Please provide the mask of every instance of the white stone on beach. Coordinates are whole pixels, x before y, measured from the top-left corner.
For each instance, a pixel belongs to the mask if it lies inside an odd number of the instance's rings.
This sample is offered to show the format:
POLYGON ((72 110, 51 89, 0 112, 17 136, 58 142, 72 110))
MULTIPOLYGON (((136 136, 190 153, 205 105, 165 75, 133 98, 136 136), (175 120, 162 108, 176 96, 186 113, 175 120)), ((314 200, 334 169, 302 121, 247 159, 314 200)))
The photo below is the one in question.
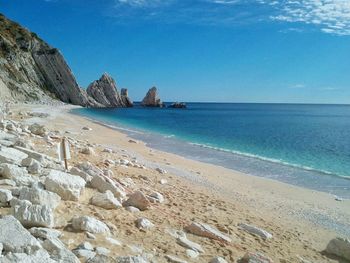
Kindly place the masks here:
POLYGON ((228 263, 224 258, 220 257, 215 257, 209 262, 212 263, 228 263))
POLYGON ((272 238, 272 234, 262 229, 255 226, 242 223, 237 225, 239 226, 238 227, 242 229, 251 234, 259 236, 264 239, 268 239, 272 238))
POLYGON ((59 262, 70 263, 80 263, 79 259, 72 252, 66 248, 64 244, 57 238, 49 238, 44 241, 42 245, 50 254, 53 259, 59 262))
POLYGON ((92 128, 85 126, 81 129, 84 130, 91 131, 92 129, 92 128))
POLYGON ((139 211, 141 210, 137 208, 132 206, 127 206, 125 209, 130 212, 133 213, 141 212, 139 211))
POLYGON ((44 249, 39 249, 30 254, 22 253, 8 253, 3 257, 1 259, 1 263, 56 263, 58 262, 52 259, 51 260, 49 253, 44 249))
POLYGON ((28 128, 28 129, 32 134, 40 136, 45 136, 47 132, 47 130, 44 126, 37 123, 33 123, 35 124, 31 124, 28 128))
POLYGON ((348 239, 338 237, 333 239, 328 243, 326 250, 327 253, 338 256, 345 259, 350 261, 350 240, 348 239))
POLYGON ((77 169, 78 168, 83 171, 92 176, 98 175, 103 173, 102 170, 97 167, 93 165, 89 162, 82 162, 77 165, 77 169))
POLYGON ((164 202, 164 198, 163 195, 158 192, 153 192, 155 193, 150 194, 148 199, 153 203, 162 203, 164 202))
POLYGON ((104 148, 102 152, 108 153, 112 153, 114 151, 112 149, 108 148, 104 148))
POLYGON ((102 247, 96 247, 95 250, 96 254, 101 255, 106 255, 110 254, 110 250, 106 248, 102 247))
POLYGON ((92 176, 76 167, 72 167, 69 172, 70 174, 79 176, 85 180, 87 182, 85 183, 89 183, 92 179, 92 176))
POLYGON ((113 238, 109 237, 104 238, 106 239, 106 242, 107 240, 110 244, 118 246, 122 246, 122 242, 113 238))
POLYGON ((104 193, 97 193, 92 196, 90 200, 90 203, 96 206, 98 206, 107 209, 116 209, 120 207, 122 207, 121 203, 116 199, 111 191, 108 190, 104 193))
POLYGON ((187 263, 187 261, 181 259, 175 256, 171 255, 166 255, 166 258, 169 262, 174 263, 187 263))
POLYGON ((19 199, 23 200, 27 200, 34 204, 42 205, 46 205, 54 209, 58 206, 61 200, 60 196, 55 193, 34 187, 32 188, 24 187, 20 189, 19 195, 19 199))
POLYGON ((142 257, 140 256, 120 256, 118 257, 117 257, 115 262, 118 263, 147 263, 149 262, 142 257))
POLYGON ((12 180, 8 179, 0 179, 0 185, 15 186, 16 186, 16 182, 12 180))
POLYGON ((260 253, 255 253, 247 252, 244 256, 240 261, 242 263, 273 263, 273 261, 268 257, 260 253))
POLYGON ((59 171, 55 170, 51 170, 45 181, 45 188, 50 191, 56 193, 64 200, 68 200, 77 201, 79 198, 81 193, 85 186, 85 180, 78 176, 71 175, 64 172, 59 171))
POLYGON ((0 243, 3 244, 3 250, 6 252, 19 252, 17 253, 34 251, 40 249, 41 247, 40 243, 27 231, 15 217, 11 216, 4 216, 0 218, 0 243))
POLYGON ((86 261, 90 259, 95 257, 96 255, 96 253, 92 251, 83 249, 74 249, 72 252, 79 258, 84 259, 82 260, 86 261))
POLYGON ((146 209, 150 208, 151 204, 150 202, 147 198, 142 192, 138 191, 136 191, 130 195, 128 199, 123 205, 126 206, 132 206, 137 208, 141 210, 141 211, 148 210, 146 209))
POLYGON ((21 222, 22 225, 26 227, 34 227, 38 226, 43 227, 49 227, 49 228, 53 227, 54 223, 54 219, 53 212, 51 208, 45 205, 32 205, 29 201, 25 202, 22 201, 17 204, 13 206, 12 211, 14 217, 21 222))
POLYGON ((203 253, 204 253, 204 251, 202 247, 198 244, 187 239, 186 235, 185 234, 183 235, 178 237, 177 239, 177 243, 182 246, 189 249, 203 253))
POLYGON ((115 197, 120 198, 124 198, 126 195, 125 190, 122 186, 122 185, 105 176, 99 175, 94 175, 90 183, 91 187, 97 189, 98 191, 103 193, 109 190, 113 193, 115 197))
POLYGON ((156 171, 160 173, 161 174, 167 174, 167 171, 163 169, 158 167, 157 169, 156 167, 156 171))
POLYGON ((162 179, 158 182, 163 185, 164 185, 168 183, 169 182, 165 179, 162 179))
POLYGON ((191 249, 186 249, 186 255, 190 258, 194 259, 198 257, 199 256, 199 252, 197 251, 195 251, 191 249))
POLYGON ((104 223, 92 217, 87 216, 83 216, 81 217, 76 217, 72 219, 72 225, 73 229, 83 231, 85 231, 96 234, 99 233, 109 233, 110 231, 107 225, 104 223))
POLYGON ((87 155, 93 155, 95 154, 94 150, 90 147, 83 147, 85 148, 81 149, 80 153, 87 155))
POLYGON ((12 198, 12 192, 10 190, 4 189, 0 189, 0 203, 5 203, 9 202, 12 198))
POLYGON ((29 231, 34 237, 43 239, 54 238, 58 238, 63 234, 58 230, 48 228, 40 227, 33 227, 29 229, 29 231))
MULTIPOLYGON (((44 166, 45 166, 47 162, 51 162, 55 160, 51 157, 33 150, 17 146, 15 148, 20 151, 24 153, 30 158, 37 160, 39 162, 44 166)), ((26 166, 28 166, 27 164, 26 166)))
POLYGON ((4 163, 15 164, 20 165, 23 159, 27 158, 28 156, 27 154, 23 153, 23 152, 13 148, 4 147, 0 147, 0 163, 4 163))
POLYGON ((194 222, 185 228, 185 230, 193 234, 204 237, 221 241, 229 242, 233 241, 227 236, 226 236, 220 232, 220 231, 215 228, 203 223, 198 223, 194 222))
POLYGON ((152 229, 154 226, 154 224, 149 220, 145 218, 139 218, 135 221, 137 228, 139 228, 141 230, 146 230, 144 231, 152 229))
POLYGON ((3 178, 10 179, 14 181, 15 181, 16 185, 21 186, 31 186, 37 182, 38 178, 33 177, 29 175, 26 169, 16 166, 18 165, 4 163, 0 165, 0 174, 3 178))

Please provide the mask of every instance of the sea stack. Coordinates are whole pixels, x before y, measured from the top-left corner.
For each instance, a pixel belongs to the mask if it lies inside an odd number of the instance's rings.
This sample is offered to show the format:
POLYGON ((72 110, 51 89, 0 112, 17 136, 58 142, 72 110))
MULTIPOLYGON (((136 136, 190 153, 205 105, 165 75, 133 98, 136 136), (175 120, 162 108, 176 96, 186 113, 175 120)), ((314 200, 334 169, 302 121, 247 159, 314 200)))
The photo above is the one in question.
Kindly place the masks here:
POLYGON ((133 107, 131 100, 127 96, 128 93, 126 89, 123 88, 122 95, 118 92, 116 84, 113 78, 108 74, 104 73, 99 80, 96 80, 89 85, 87 89, 87 94, 99 103, 105 107, 133 107))
POLYGON ((163 107, 164 105, 162 101, 160 99, 158 95, 157 89, 156 87, 152 87, 147 93, 143 100, 142 101, 141 105, 147 107, 163 107))

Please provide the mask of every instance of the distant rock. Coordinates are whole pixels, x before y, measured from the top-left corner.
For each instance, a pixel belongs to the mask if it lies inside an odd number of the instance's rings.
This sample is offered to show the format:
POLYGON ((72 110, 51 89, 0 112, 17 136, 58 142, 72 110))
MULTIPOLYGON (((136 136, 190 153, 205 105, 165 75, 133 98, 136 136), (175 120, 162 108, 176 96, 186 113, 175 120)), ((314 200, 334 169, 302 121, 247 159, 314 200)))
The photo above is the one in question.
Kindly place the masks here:
POLYGON ((75 230, 85 231, 96 234, 99 233, 109 233, 110 231, 107 225, 104 223, 92 217, 87 216, 84 216, 80 217, 76 217, 72 219, 72 225, 75 230))
POLYGON ((237 226, 242 229, 251 234, 259 236, 264 239, 266 240, 272 238, 272 234, 271 234, 265 230, 262 229, 255 226, 242 223, 237 226))
POLYGON ((156 87, 152 87, 147 93, 146 95, 142 101, 141 105, 147 107, 164 107, 164 105, 162 101, 160 99, 158 95, 157 89, 156 87))
POLYGON ((141 192, 140 191, 136 191, 129 196, 128 200, 127 200, 122 204, 125 206, 132 206, 137 208, 141 210, 142 211, 146 210, 150 208, 151 204, 147 197, 141 192))
POLYGON ((172 103, 172 104, 167 107, 169 108, 187 108, 187 107, 186 103, 182 102, 176 102, 172 103))
POLYGON ((106 73, 104 73, 99 80, 94 81, 88 86, 87 90, 87 94, 97 101, 99 103, 105 107, 132 107, 132 103, 128 96, 127 90, 123 89, 122 96, 118 91, 114 79, 106 73))
POLYGON ((226 236, 216 229, 215 228, 203 223, 199 223, 193 222, 193 223, 189 225, 185 228, 188 232, 193 234, 196 235, 209 238, 212 239, 222 241, 229 242, 233 241, 227 236, 226 236))

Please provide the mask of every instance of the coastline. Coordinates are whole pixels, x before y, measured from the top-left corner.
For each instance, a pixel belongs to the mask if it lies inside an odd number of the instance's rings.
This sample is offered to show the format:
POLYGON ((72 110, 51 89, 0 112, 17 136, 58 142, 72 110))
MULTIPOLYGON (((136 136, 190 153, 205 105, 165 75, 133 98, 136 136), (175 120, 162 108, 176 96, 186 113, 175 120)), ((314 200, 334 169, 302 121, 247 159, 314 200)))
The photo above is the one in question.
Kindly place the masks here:
MULTIPOLYGON (((135 143, 126 135, 120 132, 69 112, 72 106, 56 107, 53 112, 49 106, 24 105, 16 106, 16 110, 30 110, 49 113, 50 117, 46 119, 31 119, 31 123, 41 121, 51 130, 69 131, 68 136, 81 140, 87 140, 100 148, 109 147, 122 154, 136 158, 139 162, 152 169, 161 168, 169 172, 165 175, 150 173, 157 178, 166 178, 172 188, 168 189, 174 195, 171 202, 181 204, 178 217, 200 217, 204 220, 226 227, 228 232, 242 240, 241 234, 233 231, 230 227, 241 222, 249 222, 269 230, 275 235, 274 241, 267 245, 255 239, 245 236, 241 242, 238 251, 244 251, 244 247, 254 246, 274 258, 290 258, 291 263, 297 254, 307 259, 312 253, 314 258, 326 262, 334 262, 324 258, 317 258, 316 253, 324 250, 329 240, 337 235, 344 236, 349 235, 350 201, 346 200, 340 202, 336 201, 332 195, 298 187, 265 178, 245 174, 229 169, 209 164, 187 159, 181 156, 149 148, 141 141, 135 143), (92 131, 82 131, 83 126, 91 127, 92 131), (283 251, 279 251, 282 246, 283 251)), ((121 168, 117 172, 135 178, 142 176, 142 172, 121 168)), ((73 162, 86 158, 78 156, 73 162)), ((96 162, 99 156, 89 158, 96 162)), ((173 219, 163 218, 167 222, 173 219)), ((55 149, 52 149, 51 154, 55 154, 55 149)), ((238 252, 232 252, 235 256, 238 252)))

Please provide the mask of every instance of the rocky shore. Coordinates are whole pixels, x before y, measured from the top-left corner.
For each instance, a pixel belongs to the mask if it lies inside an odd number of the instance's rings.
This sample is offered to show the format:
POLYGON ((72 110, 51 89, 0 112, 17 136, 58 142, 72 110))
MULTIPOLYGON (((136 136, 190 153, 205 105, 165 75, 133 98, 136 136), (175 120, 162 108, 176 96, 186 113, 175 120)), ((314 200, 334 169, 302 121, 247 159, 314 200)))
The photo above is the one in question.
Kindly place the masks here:
MULTIPOLYGON (((213 262, 305 262, 345 262, 350 259, 349 250, 350 243, 345 239, 333 239, 322 251, 314 249, 312 235, 307 239, 301 230, 282 229, 277 220, 276 222, 250 215, 245 211, 191 185, 175 177, 161 166, 155 167, 130 153, 128 149, 117 147, 113 144, 107 146, 86 139, 85 134, 94 134, 96 127, 82 126, 77 122, 69 127, 64 121, 65 129, 53 130, 48 127, 54 123, 59 124, 57 117, 43 112, 17 110, 21 107, 13 106, 13 111, 8 113, 0 125, 0 262, 213 262), (72 158, 69 163, 69 169, 65 171, 63 163, 56 159, 56 146, 64 136, 69 140, 72 158), (237 218, 237 212, 242 213, 243 217, 237 218)), ((130 139, 126 142, 132 147, 141 143, 130 139)), ((93 137, 98 136, 98 131, 93 137)))

